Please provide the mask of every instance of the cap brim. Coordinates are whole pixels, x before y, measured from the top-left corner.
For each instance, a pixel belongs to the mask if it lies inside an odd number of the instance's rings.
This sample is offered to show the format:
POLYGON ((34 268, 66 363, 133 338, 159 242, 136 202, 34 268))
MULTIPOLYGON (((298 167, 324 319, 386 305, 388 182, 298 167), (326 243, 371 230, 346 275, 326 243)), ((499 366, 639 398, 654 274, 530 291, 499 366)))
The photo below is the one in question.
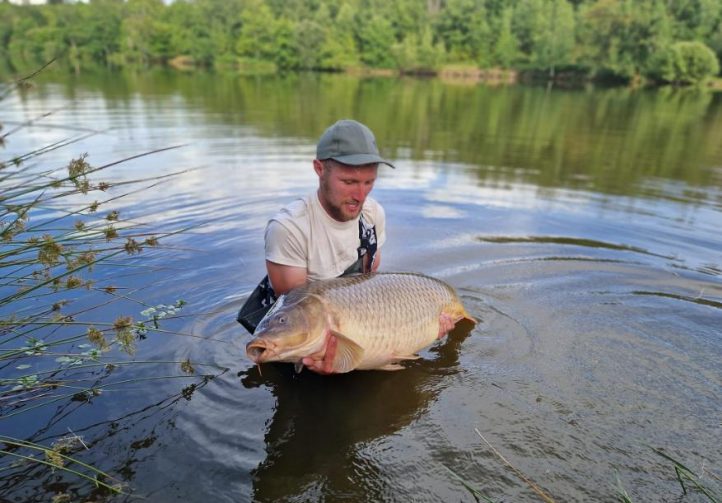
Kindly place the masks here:
POLYGON ((385 164, 395 169, 393 164, 377 155, 369 154, 351 154, 353 155, 337 156, 331 157, 331 159, 343 164, 355 166, 381 163, 385 164))

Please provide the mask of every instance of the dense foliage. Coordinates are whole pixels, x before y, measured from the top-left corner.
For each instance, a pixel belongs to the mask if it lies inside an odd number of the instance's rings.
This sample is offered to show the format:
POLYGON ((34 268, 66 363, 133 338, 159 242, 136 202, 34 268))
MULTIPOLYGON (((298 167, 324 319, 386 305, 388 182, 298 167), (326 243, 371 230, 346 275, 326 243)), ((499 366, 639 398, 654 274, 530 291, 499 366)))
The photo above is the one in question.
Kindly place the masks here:
POLYGON ((182 64, 235 68, 245 72, 271 72, 281 70, 345 70, 363 67, 415 72, 437 72, 446 64, 483 68, 500 67, 555 75, 572 73, 593 76, 606 76, 627 80, 643 78, 674 82, 696 82, 719 73, 719 61, 722 54, 722 2, 715 0, 413 0, 178 0, 167 5, 160 0, 92 0, 89 4, 18 6, 0 2, 0 54, 16 68, 34 65, 60 55, 76 70, 95 64, 117 65, 182 64))

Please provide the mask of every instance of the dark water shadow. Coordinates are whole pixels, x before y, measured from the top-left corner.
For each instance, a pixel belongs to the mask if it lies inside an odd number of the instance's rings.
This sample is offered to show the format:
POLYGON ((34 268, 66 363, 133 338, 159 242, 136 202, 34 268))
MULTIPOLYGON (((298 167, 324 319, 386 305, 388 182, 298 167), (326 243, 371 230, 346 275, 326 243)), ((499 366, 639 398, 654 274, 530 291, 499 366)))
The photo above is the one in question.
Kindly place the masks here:
MULTIPOLYGON (((114 494, 105 487, 88 481, 62 469, 52 469, 41 462, 19 462, 12 456, 0 456, 0 502, 20 501, 25 502, 48 502, 60 494, 67 495, 69 501, 108 501, 121 502, 144 500, 148 496, 134 492, 137 475, 143 471, 143 466, 162 454, 164 439, 175 430, 175 419, 179 404, 190 401, 194 393, 207 385, 211 379, 203 379, 187 386, 180 392, 157 398, 151 403, 131 408, 120 415, 87 424, 76 424, 57 429, 57 423, 67 415, 92 405, 92 400, 82 402, 72 401, 57 408, 46 424, 33 435, 22 440, 50 447, 60 441, 65 446, 61 453, 104 472, 110 477, 98 476, 98 480, 122 490, 122 494, 114 494)), ((7 444, 0 443, 0 449, 26 455, 35 455, 36 459, 44 459, 33 450, 27 452, 7 444)), ((66 461, 64 467, 84 473, 92 478, 94 474, 78 463, 66 461)), ((115 395, 116 400, 126 400, 120 395, 115 395)))
POLYGON ((642 248, 626 245, 614 244, 596 240, 581 238, 553 236, 529 236, 525 237, 503 236, 482 236, 477 238, 479 241, 500 244, 528 243, 533 244, 553 244, 611 250, 620 251, 628 251, 672 260, 676 257, 673 257, 654 253, 642 248))
POLYGON ((720 309, 722 309, 722 302, 716 301, 701 296, 694 297, 681 295, 662 292, 648 291, 633 291, 632 294, 642 296, 653 296, 672 299, 720 309))
POLYGON ((341 498, 352 501, 374 501, 388 497, 393 488, 385 487, 371 456, 364 456, 361 451, 374 441, 392 435, 412 423, 431 407, 444 386, 444 377, 459 372, 459 353, 461 345, 471 332, 473 325, 460 323, 446 340, 427 351, 425 359, 406 363, 406 370, 394 372, 374 371, 359 371, 333 376, 320 376, 306 370, 296 376, 291 364, 265 364, 260 373, 256 367, 240 373, 242 386, 247 387, 267 386, 276 399, 276 406, 264 438, 267 456, 252 472, 254 501, 299 501, 341 498))

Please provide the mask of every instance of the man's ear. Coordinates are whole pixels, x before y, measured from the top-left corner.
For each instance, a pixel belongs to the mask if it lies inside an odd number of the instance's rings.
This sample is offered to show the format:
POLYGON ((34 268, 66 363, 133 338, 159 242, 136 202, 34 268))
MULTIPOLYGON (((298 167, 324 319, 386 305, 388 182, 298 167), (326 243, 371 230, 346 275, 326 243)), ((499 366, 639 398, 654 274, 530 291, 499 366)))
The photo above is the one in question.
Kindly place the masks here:
POLYGON ((313 162, 314 170, 319 177, 323 176, 324 168, 323 162, 317 159, 314 159, 313 162))

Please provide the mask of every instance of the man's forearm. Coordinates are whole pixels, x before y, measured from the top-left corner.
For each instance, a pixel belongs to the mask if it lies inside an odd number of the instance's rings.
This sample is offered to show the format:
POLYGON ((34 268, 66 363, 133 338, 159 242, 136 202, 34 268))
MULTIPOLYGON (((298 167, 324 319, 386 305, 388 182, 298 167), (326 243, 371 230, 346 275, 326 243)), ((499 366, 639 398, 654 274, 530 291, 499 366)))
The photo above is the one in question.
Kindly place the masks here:
POLYGON ((266 260, 266 266, 270 282, 276 296, 284 294, 293 288, 305 284, 307 280, 307 270, 303 268, 279 264, 266 260))

